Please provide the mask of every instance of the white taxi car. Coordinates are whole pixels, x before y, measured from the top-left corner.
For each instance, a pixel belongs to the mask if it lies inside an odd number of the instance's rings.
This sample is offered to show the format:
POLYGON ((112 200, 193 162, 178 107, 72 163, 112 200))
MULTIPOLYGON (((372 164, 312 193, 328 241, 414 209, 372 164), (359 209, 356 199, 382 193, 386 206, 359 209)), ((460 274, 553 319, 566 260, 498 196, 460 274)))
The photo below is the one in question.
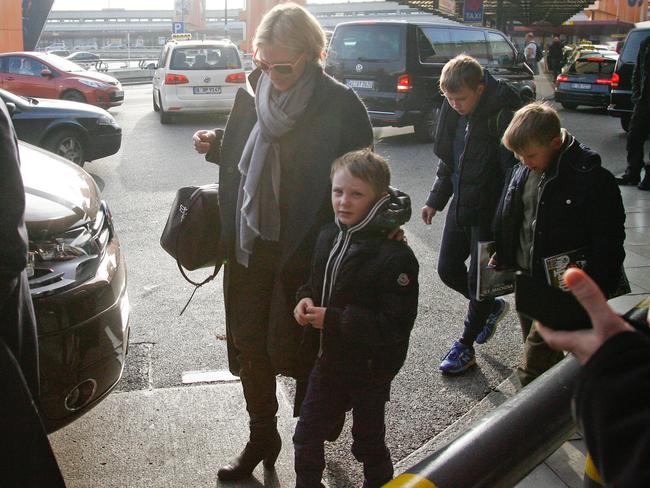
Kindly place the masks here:
POLYGON ((237 90, 248 86, 245 73, 238 49, 230 40, 171 40, 164 45, 153 78, 153 110, 159 113, 161 124, 167 124, 173 114, 207 113, 228 113, 232 108, 237 90))

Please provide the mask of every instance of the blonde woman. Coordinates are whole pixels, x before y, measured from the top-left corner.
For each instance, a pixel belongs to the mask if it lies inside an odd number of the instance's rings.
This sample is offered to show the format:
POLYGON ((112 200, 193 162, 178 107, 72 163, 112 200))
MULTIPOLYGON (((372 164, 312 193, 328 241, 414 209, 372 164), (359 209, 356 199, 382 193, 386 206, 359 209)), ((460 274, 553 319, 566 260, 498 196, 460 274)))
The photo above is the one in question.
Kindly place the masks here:
POLYGON ((292 315, 296 290, 308 278, 311 255, 320 226, 333 220, 331 207, 329 174, 332 161, 346 152, 372 145, 372 129, 366 110, 354 92, 325 74, 320 64, 325 45, 325 35, 315 18, 299 5, 287 3, 276 6, 266 14, 257 30, 254 42, 254 61, 256 68, 249 78, 255 92, 255 97, 240 89, 225 130, 200 130, 192 136, 196 150, 219 166, 222 242, 228 254, 224 280, 229 365, 232 372, 240 376, 250 420, 250 439, 239 457, 218 471, 220 480, 238 480, 247 477, 262 460, 266 469, 272 469, 281 448, 281 441, 276 426, 276 374, 298 377, 295 414, 299 409, 311 364, 299 361, 297 350, 301 329, 292 315))

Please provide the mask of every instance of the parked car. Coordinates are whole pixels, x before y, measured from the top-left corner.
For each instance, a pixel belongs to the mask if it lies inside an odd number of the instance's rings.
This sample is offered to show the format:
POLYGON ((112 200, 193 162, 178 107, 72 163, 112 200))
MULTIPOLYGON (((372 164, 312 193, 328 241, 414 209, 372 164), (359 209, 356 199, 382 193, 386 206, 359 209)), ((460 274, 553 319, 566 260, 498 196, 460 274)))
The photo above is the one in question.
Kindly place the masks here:
POLYGON ((587 51, 584 55, 579 57, 569 65, 564 67, 561 74, 557 76, 555 90, 555 101, 559 102, 565 109, 574 109, 581 105, 600 107, 606 108, 609 104, 613 73, 618 55, 609 51, 598 53, 587 51))
POLYGON ((504 34, 497 30, 452 24, 439 24, 419 22, 392 22, 359 21, 338 24, 330 41, 325 68, 326 72, 345 84, 355 89, 367 107, 374 126, 414 126, 416 137, 426 143, 434 139, 439 111, 443 98, 438 87, 441 70, 448 60, 461 53, 466 53, 474 57, 497 78, 507 80, 515 86, 524 100, 533 100, 537 94, 532 72, 504 34))
POLYGON ((70 55, 71 54, 70 51, 69 51, 65 49, 56 49, 52 50, 46 52, 49 54, 53 54, 64 58, 70 55))
POLYGON ((41 397, 40 408, 47 430, 51 432, 78 418, 107 396, 122 377, 128 346, 130 305, 127 290, 127 275, 124 259, 109 209, 92 177, 79 167, 60 157, 21 141, 19 145, 22 175, 26 194, 26 223, 29 236, 28 276, 38 327, 41 397))
POLYGON ((124 97, 124 92, 119 81, 113 77, 106 74, 87 70, 73 62, 52 54, 37 52, 14 52, 0 54, 0 88, 10 91, 19 95, 47 98, 57 98, 87 103, 105 108, 122 105, 124 97))
POLYGON ((640 45, 643 40, 650 35, 650 22, 636 23, 637 27, 629 32, 623 46, 612 77, 612 87, 610 103, 608 107, 608 111, 611 116, 620 118, 621 122, 621 127, 626 131, 628 130, 632 113, 634 107, 631 99, 632 93, 632 75, 636 65, 637 57, 640 45))
POLYGON ((169 123, 172 114, 207 113, 221 112, 228 113, 232 108, 237 90, 248 85, 238 49, 230 40, 187 41, 179 40, 170 40, 162 49, 153 78, 153 110, 159 112, 161 124, 169 123))
POLYGON ((15 129, 19 139, 44 148, 61 156, 81 166, 86 162, 115 154, 121 146, 122 130, 111 114, 100 108, 76 102, 22 97, 0 89, 0 96, 8 106, 15 129))
POLYGON ((94 53, 86 51, 79 51, 68 55, 66 59, 79 64, 85 62, 94 62, 100 60, 100 56, 94 53))

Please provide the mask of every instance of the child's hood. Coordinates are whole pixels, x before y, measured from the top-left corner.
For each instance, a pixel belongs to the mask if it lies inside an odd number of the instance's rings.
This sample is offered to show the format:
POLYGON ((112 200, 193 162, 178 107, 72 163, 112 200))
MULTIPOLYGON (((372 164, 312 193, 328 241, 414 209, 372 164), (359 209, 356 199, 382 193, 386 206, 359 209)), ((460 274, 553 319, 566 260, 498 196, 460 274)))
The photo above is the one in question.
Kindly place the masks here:
POLYGON ((412 213, 411 202, 409 195, 396 188, 390 187, 387 196, 380 198, 376 204, 372 207, 364 219, 355 225, 348 227, 341 223, 336 218, 336 223, 341 231, 345 230, 353 232, 357 234, 362 232, 364 234, 369 233, 386 235, 397 228, 409 221, 412 213))

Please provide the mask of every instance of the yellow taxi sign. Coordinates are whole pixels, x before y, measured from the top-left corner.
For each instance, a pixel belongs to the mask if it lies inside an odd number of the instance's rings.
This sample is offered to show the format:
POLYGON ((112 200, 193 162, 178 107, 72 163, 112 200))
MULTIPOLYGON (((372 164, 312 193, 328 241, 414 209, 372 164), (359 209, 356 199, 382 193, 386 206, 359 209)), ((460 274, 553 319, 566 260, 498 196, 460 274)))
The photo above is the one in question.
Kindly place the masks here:
POLYGON ((171 38, 175 40, 190 40, 193 38, 192 37, 191 33, 175 33, 171 35, 171 38))

